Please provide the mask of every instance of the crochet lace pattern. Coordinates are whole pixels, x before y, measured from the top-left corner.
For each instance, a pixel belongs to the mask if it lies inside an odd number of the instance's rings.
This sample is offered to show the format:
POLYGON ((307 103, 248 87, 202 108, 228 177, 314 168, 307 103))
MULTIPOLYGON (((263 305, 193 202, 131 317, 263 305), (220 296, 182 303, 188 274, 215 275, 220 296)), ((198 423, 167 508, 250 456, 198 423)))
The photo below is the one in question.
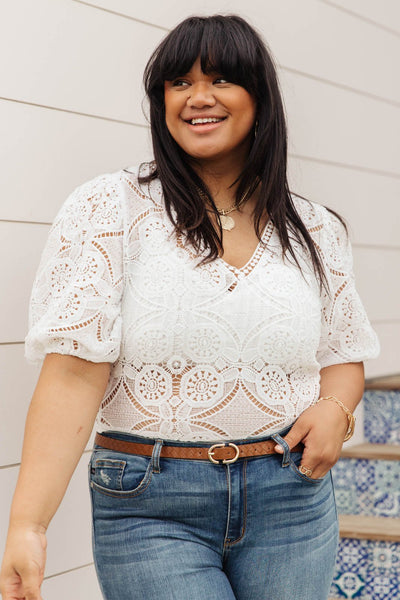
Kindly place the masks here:
POLYGON ((206 265, 198 265, 205 251, 198 253, 176 232, 165 210, 160 180, 142 187, 137 180, 138 167, 98 176, 75 189, 63 204, 52 224, 32 289, 29 313, 29 330, 25 340, 25 356, 29 362, 39 363, 48 352, 74 355, 90 361, 111 363, 111 375, 97 418, 97 429, 129 432, 144 436, 175 440, 210 441, 265 436, 292 424, 297 417, 318 399, 320 369, 332 364, 361 361, 377 356, 380 346, 355 288, 350 243, 340 221, 319 204, 292 197, 322 257, 331 291, 321 293, 306 251, 294 243, 303 274, 289 257, 283 258, 279 239, 272 223, 268 221, 255 252, 245 266, 237 269, 220 258, 206 265))

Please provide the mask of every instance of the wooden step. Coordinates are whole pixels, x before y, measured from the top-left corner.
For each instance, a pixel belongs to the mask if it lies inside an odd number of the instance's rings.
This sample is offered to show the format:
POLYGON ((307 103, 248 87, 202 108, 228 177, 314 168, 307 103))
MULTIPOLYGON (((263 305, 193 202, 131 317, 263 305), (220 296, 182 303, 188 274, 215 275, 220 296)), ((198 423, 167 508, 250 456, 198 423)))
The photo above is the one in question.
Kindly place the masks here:
POLYGON ((343 447, 341 454, 341 458, 369 459, 376 460, 400 460, 400 445, 386 444, 376 444, 364 443, 362 444, 354 445, 347 448, 343 447))
POLYGON ((400 542, 400 519, 381 517, 372 517, 360 515, 339 515, 339 525, 341 537, 348 538, 400 542))
POLYGON ((365 390, 400 390, 400 374, 395 374, 393 375, 367 379, 365 385, 365 390))

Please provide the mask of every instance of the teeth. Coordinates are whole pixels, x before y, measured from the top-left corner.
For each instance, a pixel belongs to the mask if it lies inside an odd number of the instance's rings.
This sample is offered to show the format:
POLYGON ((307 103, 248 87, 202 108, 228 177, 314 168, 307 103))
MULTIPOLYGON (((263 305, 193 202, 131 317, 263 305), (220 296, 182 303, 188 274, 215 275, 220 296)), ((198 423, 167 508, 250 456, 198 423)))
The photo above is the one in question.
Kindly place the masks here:
POLYGON ((190 122, 192 125, 210 123, 214 123, 219 122, 223 120, 223 118, 195 118, 194 120, 193 118, 190 122))

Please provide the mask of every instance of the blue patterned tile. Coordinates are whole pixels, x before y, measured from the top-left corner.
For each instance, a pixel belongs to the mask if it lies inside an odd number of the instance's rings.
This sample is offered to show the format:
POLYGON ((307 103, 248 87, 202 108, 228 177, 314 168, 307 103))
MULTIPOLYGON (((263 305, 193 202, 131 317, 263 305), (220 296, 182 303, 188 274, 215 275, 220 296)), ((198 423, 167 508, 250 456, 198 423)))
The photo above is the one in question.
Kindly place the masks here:
POLYGON ((362 459, 355 459, 353 462, 354 466, 353 473, 354 481, 358 493, 364 493, 374 488, 375 482, 375 476, 374 461, 362 459))
POLYGON ((339 593, 339 598, 361 598, 361 593, 365 585, 361 577, 354 573, 348 572, 343 572, 338 576, 333 585, 334 589, 334 593, 339 593))
POLYGON ((400 391, 379 391, 367 390, 364 394, 363 403, 364 401, 364 435, 367 442, 374 443, 400 444, 400 391))
POLYGON ((352 459, 340 459, 332 471, 337 508, 340 514, 362 514, 367 516, 400 517, 400 461, 352 459))
POLYGON ((331 598, 344 598, 366 600, 393 600, 400 597, 400 544, 396 543, 375 541, 349 539, 345 538, 340 540, 339 549, 336 562, 336 570, 331 590, 331 598))
POLYGON ((355 490, 351 488, 345 489, 335 489, 335 497, 336 501, 337 509, 340 514, 359 514, 359 500, 357 494, 355 490))

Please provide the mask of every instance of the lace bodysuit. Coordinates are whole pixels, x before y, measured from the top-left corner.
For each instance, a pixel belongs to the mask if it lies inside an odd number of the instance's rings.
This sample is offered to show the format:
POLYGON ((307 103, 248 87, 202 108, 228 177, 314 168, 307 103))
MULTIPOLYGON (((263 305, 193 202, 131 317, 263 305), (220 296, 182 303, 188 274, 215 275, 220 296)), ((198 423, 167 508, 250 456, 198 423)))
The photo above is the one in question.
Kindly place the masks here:
POLYGON ((197 254, 175 230, 166 212, 159 179, 146 186, 138 184, 136 168, 99 176, 75 189, 61 207, 50 230, 32 290, 29 315, 29 331, 25 341, 25 358, 36 364, 48 353, 71 354, 93 362, 112 362, 110 378, 97 418, 97 431, 114 430, 167 439, 209 441, 264 436, 287 427, 319 397, 319 369, 333 364, 360 361, 377 356, 379 344, 354 286, 351 248, 341 223, 322 206, 293 196, 293 201, 322 256, 331 291, 321 293, 306 252, 294 244, 303 273, 289 258, 283 259, 279 239, 272 223, 268 222, 252 258, 239 270, 219 258, 209 264, 198 266, 203 254, 197 254))

